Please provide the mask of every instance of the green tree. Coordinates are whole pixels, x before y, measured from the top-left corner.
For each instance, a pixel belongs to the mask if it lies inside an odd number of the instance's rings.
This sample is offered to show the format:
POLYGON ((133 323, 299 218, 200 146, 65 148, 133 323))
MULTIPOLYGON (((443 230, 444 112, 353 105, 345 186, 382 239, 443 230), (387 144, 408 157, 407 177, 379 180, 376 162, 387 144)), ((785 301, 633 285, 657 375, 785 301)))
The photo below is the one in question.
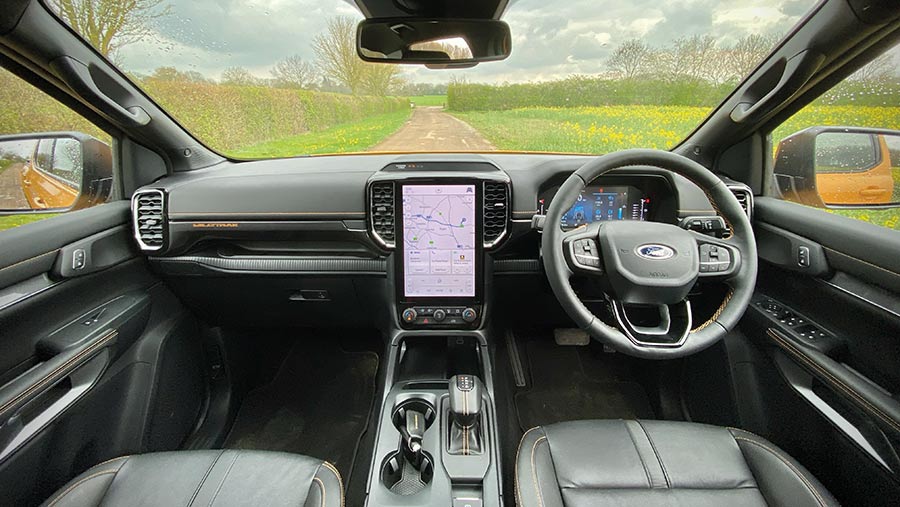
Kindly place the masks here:
POLYGON ((260 85, 260 81, 245 68, 236 66, 227 68, 222 72, 221 81, 222 85, 243 86, 260 85))
POLYGON ((117 50, 152 34, 151 23, 157 19, 171 14, 170 7, 163 4, 163 0, 49 0, 48 5, 66 22, 102 54, 111 59, 115 59, 117 50))
POLYGON ((270 72, 273 79, 273 83, 276 87, 287 88, 309 88, 315 82, 315 70, 314 66, 304 60, 298 55, 292 55, 276 63, 270 72))
POLYGON ((385 95, 403 82, 397 65, 367 63, 360 59, 356 51, 356 24, 350 17, 340 16, 327 20, 324 32, 315 37, 312 44, 317 57, 319 68, 324 76, 343 85, 354 94, 385 95))
POLYGON ((625 41, 616 48, 606 62, 608 68, 619 76, 628 79, 634 78, 645 73, 652 71, 652 67, 654 58, 654 52, 649 46, 639 39, 631 39, 625 41))

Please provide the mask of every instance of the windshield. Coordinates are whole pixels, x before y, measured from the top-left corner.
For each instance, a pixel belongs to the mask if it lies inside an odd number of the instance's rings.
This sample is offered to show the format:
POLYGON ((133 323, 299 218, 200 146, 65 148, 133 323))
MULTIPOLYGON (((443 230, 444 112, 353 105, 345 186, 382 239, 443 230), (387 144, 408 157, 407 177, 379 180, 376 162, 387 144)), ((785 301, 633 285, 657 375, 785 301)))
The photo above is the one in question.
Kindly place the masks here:
POLYGON ((680 142, 756 66, 809 7, 809 2, 788 0, 692 1, 627 0, 548 2, 544 0, 512 1, 501 18, 510 25, 513 52, 505 61, 484 63, 467 70, 431 70, 419 66, 366 63, 358 58, 355 47, 356 25, 364 17, 355 5, 337 0, 131 0, 47 0, 48 6, 119 67, 198 139, 222 154, 239 159, 376 151, 542 151, 597 154, 635 147, 668 149, 680 142))

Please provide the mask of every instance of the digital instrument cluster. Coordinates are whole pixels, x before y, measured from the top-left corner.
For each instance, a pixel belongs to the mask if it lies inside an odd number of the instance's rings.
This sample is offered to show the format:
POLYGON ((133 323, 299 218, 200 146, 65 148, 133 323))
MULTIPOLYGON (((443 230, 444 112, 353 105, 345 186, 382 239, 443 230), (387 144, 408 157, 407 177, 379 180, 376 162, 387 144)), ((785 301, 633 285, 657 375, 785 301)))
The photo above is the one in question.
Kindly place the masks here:
MULTIPOLYGON (((564 230, 570 230, 597 221, 637 220, 642 221, 649 220, 651 208, 651 198, 638 187, 627 185, 589 185, 583 189, 577 200, 562 217, 561 225, 564 230)), ((549 204, 550 197, 546 194, 539 196, 537 205, 540 214, 546 214, 549 204)))

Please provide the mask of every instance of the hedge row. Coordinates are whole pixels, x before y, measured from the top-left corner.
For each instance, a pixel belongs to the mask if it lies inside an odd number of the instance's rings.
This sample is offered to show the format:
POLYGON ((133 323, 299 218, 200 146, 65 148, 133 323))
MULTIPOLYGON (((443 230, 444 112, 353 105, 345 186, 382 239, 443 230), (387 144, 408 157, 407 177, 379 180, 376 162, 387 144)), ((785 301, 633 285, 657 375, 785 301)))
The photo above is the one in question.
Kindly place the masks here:
POLYGON ((460 83, 454 83, 449 86, 447 100, 449 109, 459 111, 492 110, 502 110, 526 107, 569 107, 623 105, 713 106, 732 89, 732 85, 713 85, 704 81, 691 81, 673 82, 636 79, 611 80, 581 76, 575 76, 562 80, 536 83, 493 85, 460 83))
MULTIPOLYGON (((340 123, 356 121, 374 115, 408 109, 410 104, 406 98, 368 96, 352 96, 344 94, 283 89, 260 86, 233 86, 183 81, 169 81, 146 79, 139 84, 170 113, 197 137, 215 149, 227 152, 265 142, 308 132, 326 129, 340 123)), ((105 140, 109 137, 79 115, 17 77, 0 69, 0 134, 64 130, 85 132, 105 140)))
POLYGON ((16 134, 55 131, 75 131, 88 134, 108 142, 109 136, 78 114, 16 76, 0 67, 0 134, 16 134))
POLYGON ((404 98, 372 96, 354 96, 343 94, 272 88, 261 86, 231 86, 203 83, 146 79, 140 85, 190 131, 214 148, 226 152, 268 141, 327 128, 340 123, 355 121, 370 116, 409 108, 408 100, 404 98))
MULTIPOLYGON (((641 79, 607 79, 584 76, 574 76, 563 80, 537 83, 490 85, 483 84, 453 83, 449 85, 447 100, 448 109, 458 111, 506 110, 527 107, 583 107, 621 105, 694 106, 703 107, 715 107, 736 87, 734 83, 717 85, 701 80, 687 80, 673 81, 641 79)), ((846 81, 832 90, 823 98, 821 103, 831 105, 893 106, 900 104, 900 79, 867 82, 855 81, 846 81)))

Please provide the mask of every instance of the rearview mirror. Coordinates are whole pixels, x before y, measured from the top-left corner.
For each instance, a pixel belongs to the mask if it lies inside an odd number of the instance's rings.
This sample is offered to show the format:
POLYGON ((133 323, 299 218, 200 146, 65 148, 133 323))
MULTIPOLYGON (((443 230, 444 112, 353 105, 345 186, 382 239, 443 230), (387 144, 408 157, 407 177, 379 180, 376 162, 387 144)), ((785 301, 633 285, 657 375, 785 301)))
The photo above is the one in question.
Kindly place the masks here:
POLYGON ((781 141, 776 152, 774 171, 775 182, 779 190, 786 199, 817 207, 876 206, 900 205, 900 131, 849 127, 813 127, 796 133, 781 141))
POLYGON ((494 20, 439 20, 394 18, 388 19, 366 19, 359 24, 357 34, 357 51, 361 59, 370 62, 400 64, 421 64, 431 68, 463 68, 475 66, 480 62, 502 60, 508 57, 511 51, 511 36, 509 28, 505 22, 494 20))
POLYGON ((111 189, 112 177, 111 151, 107 144, 88 135, 76 132, 44 133, 0 136, 0 213, 13 213, 51 211, 56 212, 89 207, 106 201, 111 189))

